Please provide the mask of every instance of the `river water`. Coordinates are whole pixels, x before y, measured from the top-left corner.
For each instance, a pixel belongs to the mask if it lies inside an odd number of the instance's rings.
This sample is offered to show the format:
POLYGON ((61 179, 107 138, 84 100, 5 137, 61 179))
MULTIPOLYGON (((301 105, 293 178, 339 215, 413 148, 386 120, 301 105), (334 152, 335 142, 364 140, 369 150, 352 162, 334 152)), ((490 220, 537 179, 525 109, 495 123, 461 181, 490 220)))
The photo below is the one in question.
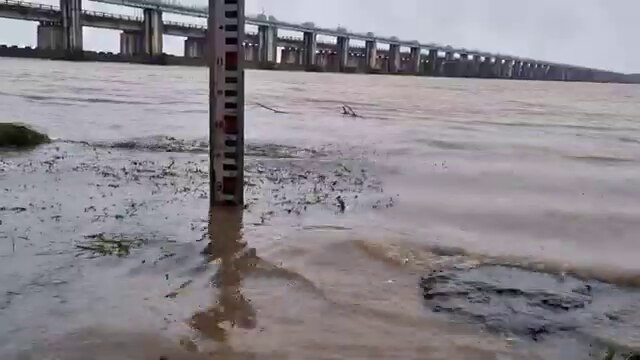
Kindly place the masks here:
POLYGON ((250 71, 246 74, 247 204, 242 211, 208 209, 207 189, 208 76, 205 68, 171 67, 0 59, 0 120, 26 122, 56 140, 31 151, 0 151, 0 359, 231 359, 584 359, 609 344, 629 348, 640 346, 640 197, 640 86, 592 84, 250 71), (342 104, 350 104, 360 117, 342 116, 342 104), (274 114, 257 103, 281 110, 274 114))

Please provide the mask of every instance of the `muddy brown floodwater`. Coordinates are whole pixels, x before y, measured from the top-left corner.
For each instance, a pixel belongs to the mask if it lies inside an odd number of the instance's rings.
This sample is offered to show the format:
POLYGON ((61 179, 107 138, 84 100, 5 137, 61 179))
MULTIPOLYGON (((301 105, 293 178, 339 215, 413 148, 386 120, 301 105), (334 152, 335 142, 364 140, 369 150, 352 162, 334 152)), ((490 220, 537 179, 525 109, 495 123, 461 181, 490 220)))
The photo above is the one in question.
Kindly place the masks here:
POLYGON ((0 150, 0 359, 153 359, 596 359, 611 345, 622 353, 640 348, 640 86, 248 71, 247 76, 247 114, 246 207, 209 211, 207 160, 207 82, 206 69, 0 59, 0 121, 20 121, 48 134, 54 141, 30 151, 0 150), (342 104, 350 105, 360 117, 344 116, 342 104))

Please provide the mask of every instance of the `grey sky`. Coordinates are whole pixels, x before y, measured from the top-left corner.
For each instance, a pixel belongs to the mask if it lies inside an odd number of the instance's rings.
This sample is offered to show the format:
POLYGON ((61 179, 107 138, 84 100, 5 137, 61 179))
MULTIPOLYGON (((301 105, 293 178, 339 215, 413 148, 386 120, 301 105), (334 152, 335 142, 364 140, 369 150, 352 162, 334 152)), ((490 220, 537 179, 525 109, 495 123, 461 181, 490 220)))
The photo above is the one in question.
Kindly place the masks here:
MULTIPOLYGON (((591 66, 626 72, 640 72, 640 0, 386 0, 246 0, 247 13, 256 14, 263 11, 280 19, 297 22, 311 21, 326 27, 344 26, 351 30, 362 32, 371 31, 381 35, 395 35, 402 39, 441 43, 456 46, 511 54, 553 61, 591 66)), ((27 45, 35 45, 35 23, 0 19, 0 43, 27 45)), ((85 29, 85 48, 117 52, 119 38, 117 32, 107 30, 85 29)), ((94 3, 84 0, 84 8, 134 14, 135 10, 94 3)), ((165 37, 165 50, 170 53, 182 54, 182 38, 165 37)), ((165 14, 165 18, 195 22, 199 20, 165 14)), ((56 3, 56 0, 30 0, 35 2, 56 3)), ((204 4, 203 0, 183 1, 204 4)))

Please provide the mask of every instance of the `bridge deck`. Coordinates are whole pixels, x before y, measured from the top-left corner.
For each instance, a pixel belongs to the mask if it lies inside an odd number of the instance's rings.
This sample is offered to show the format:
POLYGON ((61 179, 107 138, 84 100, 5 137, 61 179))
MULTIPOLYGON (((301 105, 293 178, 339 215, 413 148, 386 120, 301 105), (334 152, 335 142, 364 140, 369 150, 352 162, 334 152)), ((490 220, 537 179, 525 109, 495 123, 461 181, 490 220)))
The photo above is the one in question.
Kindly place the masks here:
MULTIPOLYGON (((350 39, 368 41, 405 47, 417 47, 424 50, 436 50, 442 52, 468 55, 534 63, 543 65, 565 67, 580 70, 586 70, 603 71, 585 67, 545 61, 508 55, 458 48, 430 43, 423 44, 416 41, 408 41, 400 40, 394 37, 383 37, 366 34, 317 27, 312 24, 298 24, 280 21, 270 18, 245 16, 245 24, 274 27, 281 29, 303 32, 307 32, 334 37, 346 37, 350 39)), ((60 23, 61 19, 59 7, 16 0, 0 0, 0 17, 36 21, 60 23)), ((138 17, 83 10, 82 15, 82 22, 83 26, 130 31, 143 31, 143 19, 138 17)), ((98 2, 141 8, 156 8, 165 12, 205 18, 209 12, 207 7, 192 7, 176 4, 171 4, 154 0, 91 0, 98 2)), ((204 37, 206 26, 178 22, 164 21, 164 34, 177 36, 192 37, 204 37)), ((297 42, 299 39, 284 39, 285 45, 297 42)))

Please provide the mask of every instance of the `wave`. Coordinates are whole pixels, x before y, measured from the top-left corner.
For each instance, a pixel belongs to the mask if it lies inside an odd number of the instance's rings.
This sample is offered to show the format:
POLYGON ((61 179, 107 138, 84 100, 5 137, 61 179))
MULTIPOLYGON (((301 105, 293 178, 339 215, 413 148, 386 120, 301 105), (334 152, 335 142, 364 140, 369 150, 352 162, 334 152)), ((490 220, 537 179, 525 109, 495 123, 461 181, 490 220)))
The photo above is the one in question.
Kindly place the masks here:
POLYGON ((40 95, 30 94, 17 94, 4 92, 0 92, 0 96, 7 96, 21 98, 29 101, 42 102, 47 102, 53 104, 61 104, 68 105, 68 103, 88 103, 111 104, 140 105, 149 105, 154 103, 149 102, 120 99, 101 98, 91 97, 87 98, 63 96, 40 95))
POLYGON ((551 260, 514 256, 494 256, 470 252, 462 248, 437 246, 423 246, 411 244, 385 243, 363 240, 355 240, 354 245, 364 254, 374 260, 397 266, 403 266, 424 272, 458 269, 469 269, 484 266, 501 266, 533 272, 553 275, 562 278, 569 276, 585 281, 593 280, 616 285, 640 288, 640 271, 606 266, 571 264, 551 260))
POLYGON ((640 144, 640 139, 637 139, 629 137, 621 137, 618 139, 622 142, 627 143, 640 144))
POLYGON ((621 163, 634 162, 634 159, 626 158, 622 158, 606 156, 600 156, 594 155, 592 156, 565 156, 569 159, 580 161, 593 163, 608 164, 621 163))
POLYGON ((360 252, 370 258, 393 266, 410 268, 412 274, 419 274, 424 304, 434 313, 477 323, 492 332, 508 336, 515 336, 534 342, 548 341, 558 345, 573 347, 578 353, 610 347, 625 350, 637 348, 640 331, 640 272, 594 266, 581 266, 521 257, 498 257, 468 252, 461 248, 438 247, 424 247, 408 244, 392 244, 359 240, 353 243, 360 252))
POLYGON ((494 121, 477 120, 468 122, 472 124, 488 125, 508 127, 538 128, 555 128, 577 130, 585 130, 609 132, 618 131, 637 131, 637 128, 625 127, 614 127, 602 125, 573 124, 551 123, 547 122, 543 123, 525 122, 504 122, 494 121))
MULTIPOLYGON (((209 147, 209 142, 205 139, 184 140, 169 136, 157 135, 159 136, 153 136, 114 141, 102 141, 94 142, 71 140, 55 140, 64 143, 79 144, 99 148, 117 149, 152 152, 200 153, 204 154, 208 153, 209 147)), ((245 155, 249 157, 255 157, 279 159, 313 158, 326 156, 326 149, 321 149, 303 148, 292 146, 278 144, 264 143, 258 143, 254 144, 245 144, 245 155)))

